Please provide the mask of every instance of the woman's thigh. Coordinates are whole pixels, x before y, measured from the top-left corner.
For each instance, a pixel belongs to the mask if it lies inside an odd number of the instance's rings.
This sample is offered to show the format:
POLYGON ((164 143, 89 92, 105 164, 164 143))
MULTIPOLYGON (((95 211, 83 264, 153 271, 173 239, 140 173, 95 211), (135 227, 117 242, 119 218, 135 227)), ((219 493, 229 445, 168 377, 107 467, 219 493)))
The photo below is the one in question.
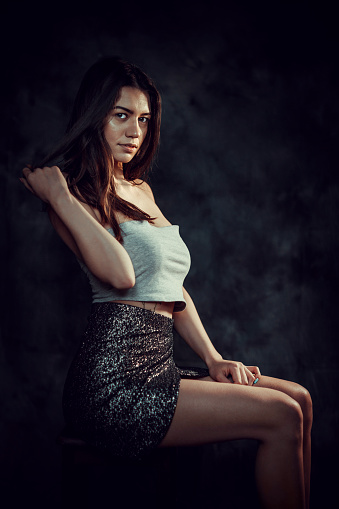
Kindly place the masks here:
POLYGON ((177 405, 171 425, 160 446, 193 445, 211 442, 247 438, 261 440, 266 440, 270 433, 275 433, 281 422, 298 423, 302 420, 300 407, 298 403, 284 392, 269 388, 216 382, 211 380, 199 380, 181 379, 177 405))
MULTIPOLYGON (((308 390, 299 384, 291 381, 276 378, 262 375, 257 383, 254 387, 259 388, 259 387, 273 389, 282 392, 286 394, 295 400, 299 403, 302 409, 304 415, 312 414, 312 400, 308 390)), ((210 377, 205 377, 198 380, 203 381, 207 381, 214 382, 214 380, 210 377)))

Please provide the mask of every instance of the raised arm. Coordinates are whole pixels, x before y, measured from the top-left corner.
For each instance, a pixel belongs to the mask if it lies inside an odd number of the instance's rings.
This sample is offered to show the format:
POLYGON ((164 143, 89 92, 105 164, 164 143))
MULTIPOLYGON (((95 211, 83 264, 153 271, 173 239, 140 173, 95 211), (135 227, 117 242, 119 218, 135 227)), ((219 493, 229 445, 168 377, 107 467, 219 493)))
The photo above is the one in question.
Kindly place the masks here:
POLYGON ((53 225, 60 236, 80 260, 84 262, 92 273, 102 281, 120 289, 133 287, 135 283, 135 276, 133 266, 129 256, 124 248, 100 223, 93 210, 88 206, 79 202, 69 191, 65 178, 57 166, 38 168, 32 171, 27 166, 23 171, 24 178, 20 179, 28 190, 49 205, 49 216, 53 225))
POLYGON ((203 325, 193 302, 187 291, 183 288, 185 300, 187 304, 185 310, 180 312, 174 313, 174 326, 178 333, 206 364, 209 370, 210 376, 215 380, 221 382, 231 382, 248 385, 252 385, 256 377, 261 375, 259 369, 255 366, 245 366, 240 362, 223 359, 220 353, 215 349, 203 325))

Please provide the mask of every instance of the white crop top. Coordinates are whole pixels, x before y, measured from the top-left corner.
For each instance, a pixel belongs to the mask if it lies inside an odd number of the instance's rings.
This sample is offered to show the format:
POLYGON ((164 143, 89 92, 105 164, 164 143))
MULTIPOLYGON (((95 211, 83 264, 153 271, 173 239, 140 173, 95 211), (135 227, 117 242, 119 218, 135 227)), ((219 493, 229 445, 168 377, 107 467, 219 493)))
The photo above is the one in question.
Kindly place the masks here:
MULTIPOLYGON (((130 257, 134 268, 136 281, 134 287, 129 289, 117 289, 95 277, 81 261, 80 264, 87 275, 92 289, 92 299, 94 303, 120 300, 166 302, 175 302, 174 311, 182 311, 187 306, 183 296, 183 282, 190 268, 190 255, 187 247, 179 235, 179 225, 160 227, 154 226, 147 221, 131 220, 120 224, 123 240, 123 245, 130 257)), ((107 230, 114 236, 111 228, 107 230)))

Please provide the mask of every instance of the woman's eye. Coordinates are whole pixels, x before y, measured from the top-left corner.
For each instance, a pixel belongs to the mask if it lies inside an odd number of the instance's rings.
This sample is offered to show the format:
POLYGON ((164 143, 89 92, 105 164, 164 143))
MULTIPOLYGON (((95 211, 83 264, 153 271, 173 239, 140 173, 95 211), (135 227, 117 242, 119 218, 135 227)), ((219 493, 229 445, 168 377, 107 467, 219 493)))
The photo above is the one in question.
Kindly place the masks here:
POLYGON ((128 116, 124 113, 118 113, 115 115, 119 118, 123 119, 127 117, 128 116))
POLYGON ((139 120, 141 123, 147 123, 149 120, 149 118, 145 117, 140 117, 139 120))

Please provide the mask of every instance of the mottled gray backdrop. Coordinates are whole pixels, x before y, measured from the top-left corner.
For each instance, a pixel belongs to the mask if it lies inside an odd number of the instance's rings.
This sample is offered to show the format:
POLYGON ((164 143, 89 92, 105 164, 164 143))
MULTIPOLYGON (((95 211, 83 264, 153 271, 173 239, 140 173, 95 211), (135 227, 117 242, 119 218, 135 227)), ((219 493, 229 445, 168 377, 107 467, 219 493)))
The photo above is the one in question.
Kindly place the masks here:
MULTIPOLYGON (((1 484, 0 499, 8 495, 6 509, 30 501, 37 507, 60 508, 60 455, 54 439, 64 424, 60 404, 64 377, 85 325, 90 305, 90 289, 75 260, 52 229, 38 201, 24 190, 18 179, 22 166, 44 154, 63 133, 76 90, 86 69, 101 56, 119 55, 141 66, 156 82, 163 96, 163 117, 160 153, 150 178, 157 201, 170 222, 178 223, 192 254, 192 268, 186 282, 213 342, 225 357, 259 365, 264 374, 291 379, 308 387, 314 401, 312 508, 326 508, 337 491, 338 461, 338 385, 339 275, 338 252, 339 195, 338 176, 338 34, 333 13, 326 2, 294 1, 223 2, 222 6, 173 3, 152 7, 123 3, 46 4, 38 9, 30 3, 5 2, 2 24, 2 85, 1 222, 2 285, 1 328, 1 484)), ((183 480, 192 462, 198 462, 200 475, 198 500, 205 507, 224 507, 238 503, 238 507, 256 503, 253 475, 255 444, 243 441, 183 450, 183 480)), ((180 364, 199 364, 199 359, 176 337, 176 357, 180 364)), ((193 496, 189 482, 181 491, 186 508, 193 496)))

